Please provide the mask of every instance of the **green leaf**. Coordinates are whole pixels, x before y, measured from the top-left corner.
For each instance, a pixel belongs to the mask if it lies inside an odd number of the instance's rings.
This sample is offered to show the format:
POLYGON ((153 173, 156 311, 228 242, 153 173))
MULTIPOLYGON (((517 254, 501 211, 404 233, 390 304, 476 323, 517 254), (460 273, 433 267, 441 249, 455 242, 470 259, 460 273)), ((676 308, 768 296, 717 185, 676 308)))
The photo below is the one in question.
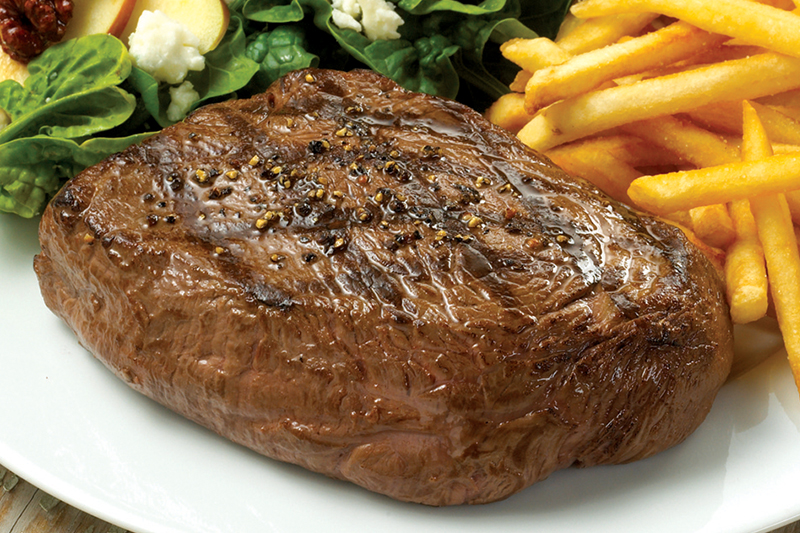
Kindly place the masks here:
POLYGON ((162 86, 153 76, 137 67, 134 67, 127 81, 135 91, 139 93, 141 99, 146 109, 162 128, 168 126, 172 123, 167 117, 166 110, 170 102, 169 92, 166 85, 162 86))
POLYGON ((238 16, 231 16, 228 30, 224 38, 216 48, 205 55, 206 67, 203 71, 190 73, 187 77, 201 97, 195 108, 213 99, 226 95, 231 94, 247 85, 252 78, 259 70, 259 65, 245 54, 246 46, 246 37, 244 32, 242 19, 238 16))
POLYGON ((0 131, 0 144, 16 138, 42 134, 66 138, 74 138, 83 137, 121 125, 129 118, 136 106, 135 97, 117 87, 102 87, 53 100, 43 104, 34 111, 13 119, 10 125, 0 131))
POLYGON ((246 54, 259 62, 259 71, 254 78, 252 84, 251 90, 264 90, 275 81, 286 74, 294 70, 310 67, 316 67, 319 63, 319 56, 307 52, 308 45, 305 35, 305 28, 298 24, 285 24, 277 26, 274 30, 261 33, 248 45, 246 54))
POLYGON ((80 145, 72 140, 41 135, 13 140, 0 146, 0 212, 15 213, 23 217, 30 218, 41 213, 49 198, 59 190, 64 181, 72 177, 85 168, 99 162, 112 153, 122 150, 130 145, 144 140, 151 133, 146 133, 123 138, 97 138, 86 141, 80 145))
POLYGON ((126 48, 120 40, 104 33, 69 40, 51 47, 29 64, 29 75, 24 84, 26 89, 35 95, 42 101, 53 100, 100 87, 116 86, 128 77, 131 69, 131 61, 126 48))
POLYGON ((521 5, 521 12, 517 18, 520 23, 532 29, 540 36, 546 37, 554 39, 560 26, 569 10, 571 4, 571 0, 522 0, 521 5))
MULTIPOLYGON (((259 69, 259 65, 245 55, 246 39, 240 15, 232 14, 227 34, 217 47, 205 55, 205 68, 201 71, 191 71, 186 78, 200 95, 200 100, 194 105, 193 109, 211 100, 233 93, 247 85, 259 69)), ((147 110, 162 128, 175 123, 167 117, 167 110, 171 101, 168 84, 159 83, 153 76, 134 66, 128 81, 141 98, 147 110)))
POLYGON ((469 15, 483 15, 498 12, 505 4, 505 0, 484 0, 480 5, 465 4, 456 0, 400 0, 397 4, 400 8, 409 13, 415 15, 422 15, 429 14, 436 11, 447 11, 469 15))
POLYGON ((291 0, 288 4, 274 1, 275 0, 247 0, 242 10, 243 15, 248 19, 263 22, 279 23, 298 22, 304 18, 305 14, 303 7, 298 0, 291 0))
MULTIPOLYGON (((499 52, 499 45, 506 40, 518 37, 529 38, 554 33, 567 11, 570 0, 484 0, 478 4, 453 0, 397 0, 396 5, 404 23, 399 29, 402 39, 370 41, 366 36, 353 30, 338 28, 332 21, 332 5, 326 0, 247 0, 242 11, 247 18, 271 24, 279 24, 302 19, 305 12, 304 23, 313 14, 314 23, 318 29, 334 38, 338 46, 358 62, 394 80, 407 89, 452 98, 457 97, 474 106, 484 106, 505 93, 518 68, 503 58, 499 52), (523 17, 531 24, 520 22, 523 17)), ((326 68, 341 68, 344 63, 319 46, 314 51, 320 50, 319 66, 326 68)), ((262 57, 268 48, 264 41, 260 41, 261 48, 255 56, 262 57)), ((306 30, 306 40, 319 43, 319 38, 306 30)), ((261 72, 256 80, 263 80, 261 72)))
POLYGON ((13 122, 0 132, 0 144, 19 137, 44 134, 69 138, 82 137, 113 128, 125 122, 135 108, 135 98, 116 86, 129 76, 132 64, 124 45, 115 37, 101 34, 70 40, 50 48, 29 64, 30 75, 23 86, 9 80, 0 83, 0 107, 8 113, 13 122))

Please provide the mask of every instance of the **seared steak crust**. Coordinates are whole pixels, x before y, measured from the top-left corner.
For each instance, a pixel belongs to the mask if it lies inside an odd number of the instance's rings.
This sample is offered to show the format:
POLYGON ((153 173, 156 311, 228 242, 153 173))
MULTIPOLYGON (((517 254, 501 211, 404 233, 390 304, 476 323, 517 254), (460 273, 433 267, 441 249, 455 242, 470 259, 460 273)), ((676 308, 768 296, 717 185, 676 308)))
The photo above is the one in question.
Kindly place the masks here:
POLYGON ((67 184, 44 213, 40 230, 42 253, 34 261, 46 304, 75 330, 82 344, 131 386, 176 411, 251 449, 400 499, 435 505, 487 502, 504 498, 564 467, 629 462, 680 443, 702 422, 729 370, 732 354, 731 326, 718 274, 680 231, 653 218, 635 214, 587 184, 569 176, 470 109, 453 102, 406 91, 374 73, 310 70, 292 73, 255 98, 206 106, 179 124, 81 173, 67 184))

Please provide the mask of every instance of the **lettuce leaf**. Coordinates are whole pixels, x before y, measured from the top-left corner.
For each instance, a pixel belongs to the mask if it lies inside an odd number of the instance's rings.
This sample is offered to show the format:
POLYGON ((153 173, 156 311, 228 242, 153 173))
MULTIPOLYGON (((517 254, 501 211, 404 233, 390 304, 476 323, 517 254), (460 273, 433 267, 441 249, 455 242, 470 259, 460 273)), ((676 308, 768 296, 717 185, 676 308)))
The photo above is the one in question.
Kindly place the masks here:
POLYGON ((118 39, 107 35, 92 35, 53 46, 29 64, 30 75, 23 85, 11 80, 0 83, 0 106, 12 119, 10 124, 0 131, 0 212, 12 212, 28 218, 40 213, 47 201, 60 187, 64 181, 86 167, 148 135, 142 134, 118 138, 93 138, 95 134, 112 130, 124 124, 136 109, 136 97, 118 86, 129 77, 132 67, 126 48, 118 39))
POLYGON ((90 139, 79 144, 73 140, 43 135, 15 139, 0 146, 0 212, 15 213, 23 217, 29 218, 40 214, 50 197, 58 191, 64 181, 72 177, 85 168, 99 162, 112 153, 122 150, 130 145, 141 141, 151 134, 145 133, 117 139, 104 138, 90 139))
POLYGON ((135 97, 117 87, 130 73, 131 63, 124 45, 119 40, 103 35, 94 35, 81 39, 73 40, 51 47, 29 65, 30 75, 23 86, 11 79, 0 83, 0 107, 8 113, 12 120, 11 124, 0 131, 0 144, 19 137, 35 135, 39 133, 69 138, 86 136, 118 126, 130 117, 136 105, 135 97))
MULTIPOLYGON (((201 71, 191 71, 186 79, 193 84, 194 88, 200 95, 200 100, 193 105, 192 110, 218 98, 233 94, 247 85, 259 69, 259 65, 245 54, 245 49, 247 44, 241 17, 233 13, 226 35, 217 47, 205 55, 206 67, 201 71)), ((145 107, 162 128, 170 125, 175 122, 167 118, 166 112, 170 102, 169 85, 159 83, 153 76, 134 66, 129 79, 132 86, 141 97, 145 107)))
POLYGON ((259 71, 251 82, 251 90, 264 90, 276 80, 294 70, 310 67, 316 67, 319 63, 319 56, 308 52, 308 44, 305 29, 302 25, 290 23, 279 25, 272 31, 266 31, 257 35, 248 45, 245 54, 259 64, 259 71))
MULTIPOLYGON (((312 18, 317 31, 332 36, 338 46, 360 63, 394 80, 407 89, 461 100, 475 107, 484 107, 508 91, 508 86, 518 68, 500 56, 499 44, 511 38, 519 37, 554 36, 569 7, 570 0, 485 0, 477 5, 456 0, 397 0, 396 6, 405 22, 399 29, 401 39, 371 41, 362 34, 350 29, 341 29, 332 22, 332 5, 326 0, 241 0, 242 15, 253 21, 266 22, 273 32, 275 24, 297 23, 312 18)), ((326 68, 342 68, 341 59, 320 53, 319 66, 326 68)), ((299 63, 302 56, 310 52, 298 44, 284 60, 286 64, 299 63)), ((305 41, 317 43, 319 39, 312 28, 305 26, 305 41)))

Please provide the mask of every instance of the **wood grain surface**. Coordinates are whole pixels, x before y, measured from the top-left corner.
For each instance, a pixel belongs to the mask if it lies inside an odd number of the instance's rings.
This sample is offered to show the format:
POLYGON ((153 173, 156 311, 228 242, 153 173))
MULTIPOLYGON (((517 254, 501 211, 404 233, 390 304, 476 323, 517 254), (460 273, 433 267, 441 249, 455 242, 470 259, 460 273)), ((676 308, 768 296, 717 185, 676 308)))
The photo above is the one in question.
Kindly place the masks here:
MULTIPOLYGON (((56 499, 23 480, 0 465, 0 479, 2 483, 0 490, 0 533, 127 533, 126 530, 93 517, 74 508, 56 499)), ((800 533, 800 521, 772 531, 771 533, 800 533)))
POLYGON ((30 484, 0 465, 0 478, 2 485, 0 492, 0 533, 126 533, 126 530, 93 517, 74 508, 54 498, 30 484))

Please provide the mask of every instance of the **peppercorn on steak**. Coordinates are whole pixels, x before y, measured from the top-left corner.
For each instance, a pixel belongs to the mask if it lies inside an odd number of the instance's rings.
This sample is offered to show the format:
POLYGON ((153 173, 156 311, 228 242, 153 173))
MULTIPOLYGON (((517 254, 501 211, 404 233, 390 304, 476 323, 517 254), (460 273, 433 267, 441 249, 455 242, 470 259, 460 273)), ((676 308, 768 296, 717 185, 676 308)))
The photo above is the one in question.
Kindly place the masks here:
POLYGON ((306 70, 289 74, 258 97, 206 106, 185 120, 81 173, 65 185, 46 210, 40 226, 42 253, 34 260, 46 304, 73 328, 81 343, 134 388, 187 417, 258 452, 400 499, 434 505, 489 502, 502 499, 564 467, 629 462, 678 444, 702 422, 728 373, 732 356, 731 327, 719 277, 707 260, 677 229, 615 203, 587 183, 572 178, 473 111, 457 103, 404 90, 391 81, 367 71, 306 70))

